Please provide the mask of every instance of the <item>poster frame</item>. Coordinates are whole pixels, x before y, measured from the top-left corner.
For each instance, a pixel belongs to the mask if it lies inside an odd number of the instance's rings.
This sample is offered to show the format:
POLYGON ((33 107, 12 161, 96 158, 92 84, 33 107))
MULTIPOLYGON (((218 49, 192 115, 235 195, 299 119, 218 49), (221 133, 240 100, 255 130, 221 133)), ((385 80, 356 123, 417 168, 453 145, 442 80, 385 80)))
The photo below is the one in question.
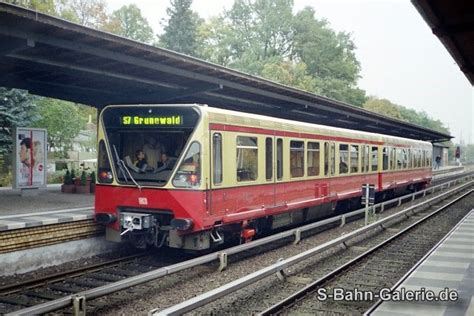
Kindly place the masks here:
MULTIPOLYGON (((45 188, 47 185, 47 130, 43 128, 19 127, 13 127, 12 133, 13 139, 13 150, 12 157, 13 155, 12 182, 12 189, 26 189, 45 188), (40 178, 40 183, 33 184, 29 185, 24 185, 19 182, 19 176, 18 171, 20 168, 22 163, 19 158, 20 145, 21 141, 19 138, 21 134, 28 133, 26 134, 31 134, 34 132, 42 132, 43 134, 42 139, 43 137, 42 153, 40 157, 36 157, 42 159, 43 163, 44 176, 40 178)), ((34 166, 30 169, 31 173, 34 166)))

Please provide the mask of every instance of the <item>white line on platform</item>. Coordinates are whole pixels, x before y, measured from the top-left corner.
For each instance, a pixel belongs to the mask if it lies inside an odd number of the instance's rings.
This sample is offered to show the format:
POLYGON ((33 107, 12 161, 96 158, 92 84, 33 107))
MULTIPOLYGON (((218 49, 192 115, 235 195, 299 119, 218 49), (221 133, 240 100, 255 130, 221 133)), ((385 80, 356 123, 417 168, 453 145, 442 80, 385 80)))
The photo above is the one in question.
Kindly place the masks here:
POLYGON ((34 213, 18 214, 12 215, 0 216, 0 221, 1 219, 14 218, 31 216, 44 215, 60 213, 64 213, 80 211, 86 211, 88 210, 93 211, 93 207, 92 206, 88 206, 88 207, 75 208, 51 211, 39 212, 34 213))

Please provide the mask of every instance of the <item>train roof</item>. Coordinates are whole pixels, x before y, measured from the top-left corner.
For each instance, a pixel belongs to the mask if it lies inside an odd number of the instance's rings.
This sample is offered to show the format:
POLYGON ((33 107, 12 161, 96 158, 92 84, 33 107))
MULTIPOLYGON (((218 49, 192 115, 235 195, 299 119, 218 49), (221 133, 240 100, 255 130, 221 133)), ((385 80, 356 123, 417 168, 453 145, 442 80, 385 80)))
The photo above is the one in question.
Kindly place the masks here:
POLYGON ((316 132, 325 135, 330 136, 349 137, 399 145, 413 146, 415 145, 419 147, 422 143, 427 149, 432 147, 431 143, 424 141, 416 140, 394 136, 347 129, 318 124, 314 124, 283 119, 267 116, 249 113, 245 113, 206 106, 200 106, 200 109, 208 114, 211 122, 232 124, 236 124, 261 128, 268 128, 287 131, 302 132, 316 132))
POLYGON ((450 135, 374 113, 348 104, 250 75, 178 53, 89 28, 31 10, 0 2, 0 40, 2 44, 0 58, 0 86, 25 89, 34 94, 77 102, 101 108, 109 104, 201 103, 223 108, 318 124, 357 129, 377 133, 381 132, 392 135, 424 140, 439 141, 451 139, 450 135))

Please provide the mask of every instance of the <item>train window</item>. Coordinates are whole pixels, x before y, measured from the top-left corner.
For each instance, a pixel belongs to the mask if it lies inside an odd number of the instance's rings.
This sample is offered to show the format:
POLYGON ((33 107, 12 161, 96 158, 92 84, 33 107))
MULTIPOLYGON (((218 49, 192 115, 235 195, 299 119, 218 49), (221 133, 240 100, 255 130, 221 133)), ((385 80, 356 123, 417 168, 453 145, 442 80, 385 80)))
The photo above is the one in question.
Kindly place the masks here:
POLYGON ((273 176, 273 139, 271 138, 266 138, 265 143, 265 155, 266 175, 266 180, 272 180, 273 176))
POLYGON ((199 187, 201 182, 201 145, 197 142, 193 142, 186 153, 182 162, 177 171, 175 176, 173 180, 173 185, 177 187, 186 187, 188 188, 199 187))
POLYGON ((325 147, 324 149, 325 151, 325 163, 324 161, 325 169, 325 176, 333 176, 335 173, 335 144, 326 142, 324 143, 325 147))
POLYGON ((432 153, 429 149, 427 152, 426 162, 427 160, 427 166, 430 167, 431 167, 432 159, 432 153))
POLYGON ((307 172, 308 176, 319 176, 320 172, 319 168, 320 160, 320 144, 317 142, 308 142, 307 147, 307 160, 308 168, 307 172))
POLYGON ((101 140, 99 144, 98 161, 98 182, 101 183, 111 183, 113 180, 110 163, 107 153, 105 144, 104 140, 101 140))
POLYGON ((223 175, 223 171, 222 150, 222 135, 219 133, 214 133, 213 138, 213 182, 214 184, 218 184, 222 183, 223 175))
POLYGON ((365 172, 369 172, 369 163, 370 147, 367 145, 365 145, 365 150, 364 154, 365 158, 365 172))
POLYGON ((407 168, 412 168, 412 153, 411 149, 407 149, 407 168))
POLYGON ((366 172, 366 169, 368 172, 368 168, 366 168, 366 161, 368 161, 368 149, 366 145, 362 145, 361 160, 361 172, 366 172))
POLYGON ((400 160, 402 170, 407 168, 407 149, 404 148, 400 150, 400 160))
POLYGON ((257 138, 255 137, 238 136, 237 139, 236 166, 237 164, 237 181, 253 181, 257 179, 258 175, 258 147, 257 138))
POLYGON ((383 147, 383 170, 388 170, 389 168, 389 148, 387 147, 383 147))
POLYGON ((371 171, 378 171, 378 147, 374 146, 373 145, 371 149, 372 167, 371 171))
POLYGON ((304 176, 304 142, 302 141, 290 141, 290 171, 291 177, 300 177, 304 176))
POLYGON ((348 173, 349 169, 349 146, 346 144, 340 144, 339 147, 339 155, 340 159, 339 166, 339 173, 342 174, 348 173))
POLYGON ((350 153, 350 157, 351 173, 357 173, 359 168, 359 145, 350 145, 351 152, 350 153))
POLYGON ((395 170, 396 168, 396 150, 395 148, 389 147, 390 159, 390 170, 395 170))
POLYGON ((328 142, 325 142, 324 145, 324 175, 327 176, 329 175, 330 157, 330 147, 328 142))
POLYGON ((398 170, 402 169, 403 165, 403 155, 402 148, 395 148, 395 153, 396 169, 398 170))
POLYGON ((283 178, 283 141, 280 137, 279 139, 277 139, 276 157, 277 163, 277 179, 280 180, 283 178))

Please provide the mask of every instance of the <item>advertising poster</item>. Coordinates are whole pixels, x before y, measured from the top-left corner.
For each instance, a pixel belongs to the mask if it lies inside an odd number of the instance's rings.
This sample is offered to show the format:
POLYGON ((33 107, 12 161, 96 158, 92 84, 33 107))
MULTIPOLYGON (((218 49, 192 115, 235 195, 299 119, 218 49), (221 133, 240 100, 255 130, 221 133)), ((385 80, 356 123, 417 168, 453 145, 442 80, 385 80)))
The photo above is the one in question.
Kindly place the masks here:
POLYGON ((47 158, 47 133, 45 129, 29 128, 15 128, 14 133, 15 138, 14 141, 14 167, 14 188, 18 189, 25 188, 34 188, 46 186, 46 180, 47 170, 46 166, 47 158))

